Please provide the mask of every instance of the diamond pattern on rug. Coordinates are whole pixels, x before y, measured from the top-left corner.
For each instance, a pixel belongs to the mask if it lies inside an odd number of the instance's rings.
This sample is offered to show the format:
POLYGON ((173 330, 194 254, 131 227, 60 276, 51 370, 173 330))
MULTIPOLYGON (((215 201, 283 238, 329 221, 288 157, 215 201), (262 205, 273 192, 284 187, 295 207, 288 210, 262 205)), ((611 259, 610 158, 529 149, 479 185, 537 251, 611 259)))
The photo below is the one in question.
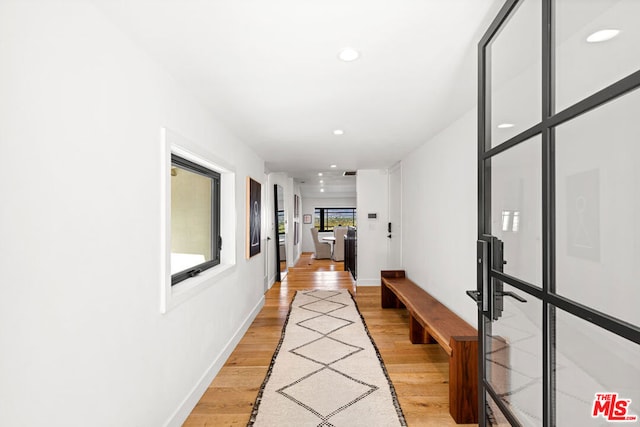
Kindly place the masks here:
POLYGON ((356 346, 344 343, 338 340, 331 338, 323 337, 291 350, 290 352, 299 356, 304 357, 312 361, 320 363, 324 365, 329 365, 348 357, 363 350, 363 348, 356 346))
POLYGON ((352 405, 375 391, 377 387, 354 379, 330 369, 323 368, 279 390, 278 393, 305 407, 325 420, 332 415, 352 405))
POLYGON ((319 290, 315 289, 317 290, 305 291, 301 291, 305 294, 304 295, 316 297, 320 299, 324 299, 339 295, 340 295, 340 291, 330 290, 319 290))
POLYGON ((313 302, 307 304, 301 305, 300 308, 322 314, 328 314, 332 312, 340 309, 346 307, 346 305, 342 303, 339 303, 326 300, 321 300, 313 302))
POLYGON ((325 335, 329 334, 354 323, 353 321, 348 320, 332 316, 323 316, 325 315, 311 318, 297 323, 297 325, 325 335))

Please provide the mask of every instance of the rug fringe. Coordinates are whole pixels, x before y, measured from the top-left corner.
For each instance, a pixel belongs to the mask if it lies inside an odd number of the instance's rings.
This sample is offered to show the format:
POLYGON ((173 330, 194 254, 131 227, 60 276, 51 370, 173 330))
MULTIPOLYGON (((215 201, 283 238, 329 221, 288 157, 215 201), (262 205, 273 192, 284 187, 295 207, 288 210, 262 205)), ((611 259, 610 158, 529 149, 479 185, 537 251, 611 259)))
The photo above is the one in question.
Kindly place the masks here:
POLYGON ((287 325, 288 324, 293 307, 293 302, 296 296, 299 291, 296 291, 293 297, 284 323, 282 327, 282 331, 281 336, 271 361, 264 380, 262 383, 255 401, 253 407, 249 422, 248 421, 247 427, 250 427, 254 425, 258 412, 259 406, 262 400, 263 393, 272 373, 277 357, 279 353, 285 337, 285 333, 287 325))
POLYGON ((406 420, 398 399, 397 393, 394 387, 387 370, 382 357, 376 344, 372 336, 371 335, 364 318, 361 313, 358 306, 357 302, 354 296, 349 292, 350 295, 354 303, 356 309, 362 321, 365 330, 372 344, 375 351, 383 372, 387 380, 394 405, 396 409, 401 426, 407 426, 406 420))

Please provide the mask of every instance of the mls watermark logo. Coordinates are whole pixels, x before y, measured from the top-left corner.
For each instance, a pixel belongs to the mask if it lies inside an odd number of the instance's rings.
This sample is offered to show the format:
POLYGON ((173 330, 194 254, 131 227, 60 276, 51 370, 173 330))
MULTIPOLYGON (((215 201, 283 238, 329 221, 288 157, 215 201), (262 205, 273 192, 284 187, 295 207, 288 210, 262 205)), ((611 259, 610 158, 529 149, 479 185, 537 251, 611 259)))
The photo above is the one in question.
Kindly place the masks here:
POLYGON ((592 417, 596 418, 601 416, 609 422, 633 422, 637 421, 637 416, 628 413, 631 402, 631 399, 618 398, 618 393, 596 393, 592 411, 592 417))

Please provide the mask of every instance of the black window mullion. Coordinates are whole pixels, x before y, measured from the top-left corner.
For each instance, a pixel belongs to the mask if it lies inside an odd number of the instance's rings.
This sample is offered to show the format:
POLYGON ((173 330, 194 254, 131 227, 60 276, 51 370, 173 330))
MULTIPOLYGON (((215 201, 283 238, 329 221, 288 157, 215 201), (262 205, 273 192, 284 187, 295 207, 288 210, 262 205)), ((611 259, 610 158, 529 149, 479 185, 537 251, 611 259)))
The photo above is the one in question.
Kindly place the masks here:
POLYGON ((322 218, 321 231, 325 231, 327 227, 328 222, 327 213, 326 209, 322 208, 324 209, 321 209, 322 214, 322 218))
POLYGON ((563 110, 551 116, 545 126, 550 127, 554 127, 573 119, 579 116, 603 105, 621 96, 623 96, 640 87, 640 71, 636 71, 628 76, 606 87, 586 98, 563 110))
MULTIPOLYGON (((554 196, 555 192, 554 143, 554 133, 552 128, 543 127, 542 134, 542 228, 543 294, 541 299, 542 307, 542 384, 543 402, 542 413, 544 426, 555 426, 555 359, 555 309, 548 301, 548 295, 555 287, 555 243, 555 209, 554 196)), ((541 57, 542 69, 542 93, 541 112, 542 124, 546 123, 548 118, 552 117, 555 111, 555 53, 553 12, 554 0, 543 0, 541 21, 542 47, 541 57)))
POLYGON ((201 165, 196 163, 180 157, 172 153, 171 158, 171 163, 178 166, 196 173, 210 177, 210 178, 220 180, 220 174, 201 165))
POLYGON ((544 299, 544 293, 542 289, 529 283, 515 277, 493 269, 490 272, 491 278, 498 280, 516 288, 531 295, 536 298, 540 299, 544 299))
MULTIPOLYGON (((502 400, 500 394, 497 393, 489 382, 490 381, 484 381, 484 386, 487 392, 491 397, 495 405, 499 407, 502 412, 502 414, 509 422, 510 426, 515 427, 522 427, 522 425, 507 406, 502 400)), ((480 425, 484 426, 487 420, 478 420, 482 423, 480 425)))
POLYGON ((558 295, 549 295, 548 297, 550 304, 600 328, 604 329, 614 334, 640 345, 640 327, 602 312, 595 310, 592 308, 558 295))
POLYGON ((214 246, 215 252, 215 258, 220 264, 221 260, 221 255, 222 243, 220 219, 221 206, 220 179, 213 179, 214 196, 213 201, 214 210, 212 216, 214 230, 212 234, 213 236, 212 242, 214 246))

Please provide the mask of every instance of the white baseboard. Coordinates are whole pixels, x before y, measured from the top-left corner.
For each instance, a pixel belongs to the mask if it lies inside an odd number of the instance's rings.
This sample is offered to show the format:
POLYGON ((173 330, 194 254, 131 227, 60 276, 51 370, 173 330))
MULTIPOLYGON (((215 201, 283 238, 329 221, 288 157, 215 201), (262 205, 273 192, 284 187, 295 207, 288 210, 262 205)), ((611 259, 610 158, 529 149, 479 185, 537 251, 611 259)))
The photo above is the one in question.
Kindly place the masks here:
POLYGON ((357 279, 357 286, 380 286, 380 278, 376 278, 378 279, 357 279))
POLYGON ((229 341, 222 351, 205 372, 191 391, 178 408, 164 425, 166 427, 181 427, 224 364, 244 335, 264 305, 266 300, 263 296, 236 332, 229 341))

